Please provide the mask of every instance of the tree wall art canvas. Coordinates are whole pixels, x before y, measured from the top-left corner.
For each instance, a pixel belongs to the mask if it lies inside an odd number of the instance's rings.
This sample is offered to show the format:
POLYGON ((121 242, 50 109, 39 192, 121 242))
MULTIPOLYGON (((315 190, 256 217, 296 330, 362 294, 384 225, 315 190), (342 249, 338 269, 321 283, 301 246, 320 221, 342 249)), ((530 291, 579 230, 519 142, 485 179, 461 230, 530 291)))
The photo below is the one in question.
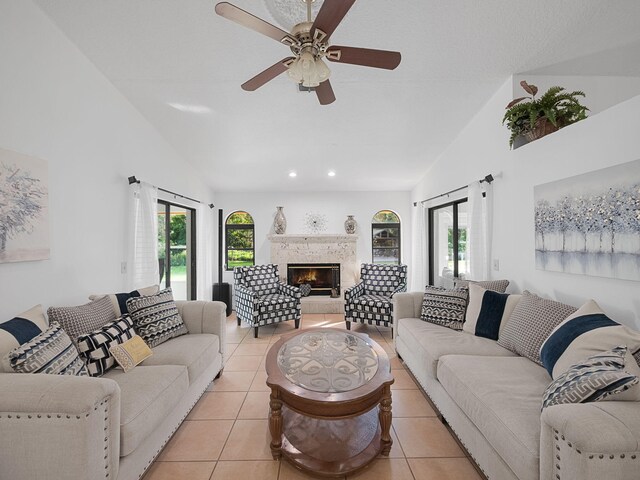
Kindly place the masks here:
POLYGON ((536 269, 640 281, 640 160, 626 163, 534 187, 536 269))
POLYGON ((7 150, 0 149, 0 263, 49 259, 48 171, 46 162, 40 159, 7 150))

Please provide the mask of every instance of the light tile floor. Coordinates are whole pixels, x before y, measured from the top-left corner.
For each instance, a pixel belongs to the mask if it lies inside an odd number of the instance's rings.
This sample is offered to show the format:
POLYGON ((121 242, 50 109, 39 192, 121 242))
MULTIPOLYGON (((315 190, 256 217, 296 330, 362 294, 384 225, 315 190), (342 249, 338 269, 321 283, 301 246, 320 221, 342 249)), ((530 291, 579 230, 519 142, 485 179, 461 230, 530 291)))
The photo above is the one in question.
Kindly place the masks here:
MULTIPOLYGON (((227 362, 222 376, 213 382, 146 474, 143 480, 211 480, 234 479, 259 480, 295 480, 317 478, 298 471, 285 461, 273 461, 269 447, 268 416, 269 389, 266 385, 265 357, 269 348, 280 336, 295 331, 293 321, 260 328, 258 340, 253 338, 253 329, 245 326, 238 327, 234 314, 227 319, 227 362)), ((396 356, 389 328, 351 324, 354 330, 366 333, 383 347, 390 357, 395 381, 392 387, 393 412, 392 437, 394 443, 389 457, 380 457, 358 474, 348 476, 348 479, 369 480, 387 479, 404 480, 477 480, 481 478, 449 432, 439 420, 417 385, 396 356)), ((345 328, 344 316, 336 314, 307 314, 302 317, 301 328, 324 327, 345 328)))

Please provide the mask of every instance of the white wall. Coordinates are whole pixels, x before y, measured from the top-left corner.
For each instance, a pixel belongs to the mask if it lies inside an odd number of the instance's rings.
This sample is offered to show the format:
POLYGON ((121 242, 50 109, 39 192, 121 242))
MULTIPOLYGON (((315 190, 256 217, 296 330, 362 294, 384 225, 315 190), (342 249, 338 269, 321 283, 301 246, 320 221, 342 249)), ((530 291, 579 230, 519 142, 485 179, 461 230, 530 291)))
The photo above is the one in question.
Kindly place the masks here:
POLYGON ((640 328, 640 282, 540 271, 535 269, 533 186, 634 160, 640 158, 640 95, 615 105, 591 117, 511 152, 508 146, 509 133, 501 123, 505 105, 512 99, 513 83, 509 78, 433 166, 412 193, 413 200, 426 198, 469 183, 490 173, 498 177, 494 183, 494 213, 493 258, 500 261, 500 271, 492 272, 494 278, 506 278, 512 281, 510 291, 529 290, 577 306, 590 298, 594 298, 613 319, 640 328))
POLYGON ((49 163, 50 228, 51 259, 43 261, 0 264, 0 322, 38 303, 48 305, 71 305, 85 303, 89 293, 119 291, 125 287, 124 276, 120 273, 121 263, 125 258, 127 176, 134 175, 149 182, 210 203, 214 194, 198 180, 201 176, 182 160, 151 126, 36 6, 28 0, 0 2, 0 147, 41 158, 49 163))
MULTIPOLYGON (((388 209, 397 213, 401 220, 401 254, 403 263, 411 264, 411 249, 410 192, 306 192, 232 193, 218 192, 216 196, 216 208, 223 208, 225 217, 235 210, 244 210, 251 214, 255 221, 256 264, 270 263, 270 243, 267 238, 268 234, 273 233, 272 225, 277 206, 282 206, 287 220, 287 234, 309 233, 304 224, 306 213, 324 214, 327 219, 327 228, 323 233, 344 234, 344 222, 348 215, 354 215, 358 225, 357 255, 359 263, 371 261, 371 220, 374 214, 383 209, 388 209)), ((224 281, 232 282, 232 272, 226 272, 224 281)))

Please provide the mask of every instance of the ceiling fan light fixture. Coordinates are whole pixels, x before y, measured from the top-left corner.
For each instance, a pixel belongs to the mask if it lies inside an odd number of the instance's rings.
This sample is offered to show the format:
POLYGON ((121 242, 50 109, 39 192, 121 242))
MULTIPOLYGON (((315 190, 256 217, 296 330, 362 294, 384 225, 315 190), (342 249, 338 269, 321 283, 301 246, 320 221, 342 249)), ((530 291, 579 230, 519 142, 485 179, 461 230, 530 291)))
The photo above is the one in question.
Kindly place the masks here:
POLYGON ((310 88, 316 87, 322 82, 326 80, 330 77, 331 71, 320 57, 316 57, 311 51, 307 50, 301 53, 298 58, 289 64, 288 69, 288 76, 297 83, 305 87, 310 88))

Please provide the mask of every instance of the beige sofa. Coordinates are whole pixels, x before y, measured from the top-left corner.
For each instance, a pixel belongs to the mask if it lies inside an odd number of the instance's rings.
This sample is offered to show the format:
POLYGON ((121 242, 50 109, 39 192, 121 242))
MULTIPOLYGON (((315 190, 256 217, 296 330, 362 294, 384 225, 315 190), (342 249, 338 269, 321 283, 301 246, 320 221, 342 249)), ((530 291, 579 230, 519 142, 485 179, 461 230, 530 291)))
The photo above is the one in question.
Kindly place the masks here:
POLYGON ((640 402, 608 401, 593 403, 550 406, 540 413, 542 396, 551 379, 544 368, 499 346, 495 341, 456 331, 420 320, 423 292, 398 293, 394 297, 394 321, 396 350, 462 443, 488 478, 492 480, 569 480, 640 479, 640 402))
POLYGON ((87 480, 110 479, 127 480, 140 478, 214 378, 222 371, 226 335, 225 306, 222 302, 189 301, 176 303, 189 332, 153 348, 153 356, 126 374, 120 369, 112 369, 100 378, 36 374, 0 374, 0 479, 14 480, 31 479, 80 479, 87 480))

